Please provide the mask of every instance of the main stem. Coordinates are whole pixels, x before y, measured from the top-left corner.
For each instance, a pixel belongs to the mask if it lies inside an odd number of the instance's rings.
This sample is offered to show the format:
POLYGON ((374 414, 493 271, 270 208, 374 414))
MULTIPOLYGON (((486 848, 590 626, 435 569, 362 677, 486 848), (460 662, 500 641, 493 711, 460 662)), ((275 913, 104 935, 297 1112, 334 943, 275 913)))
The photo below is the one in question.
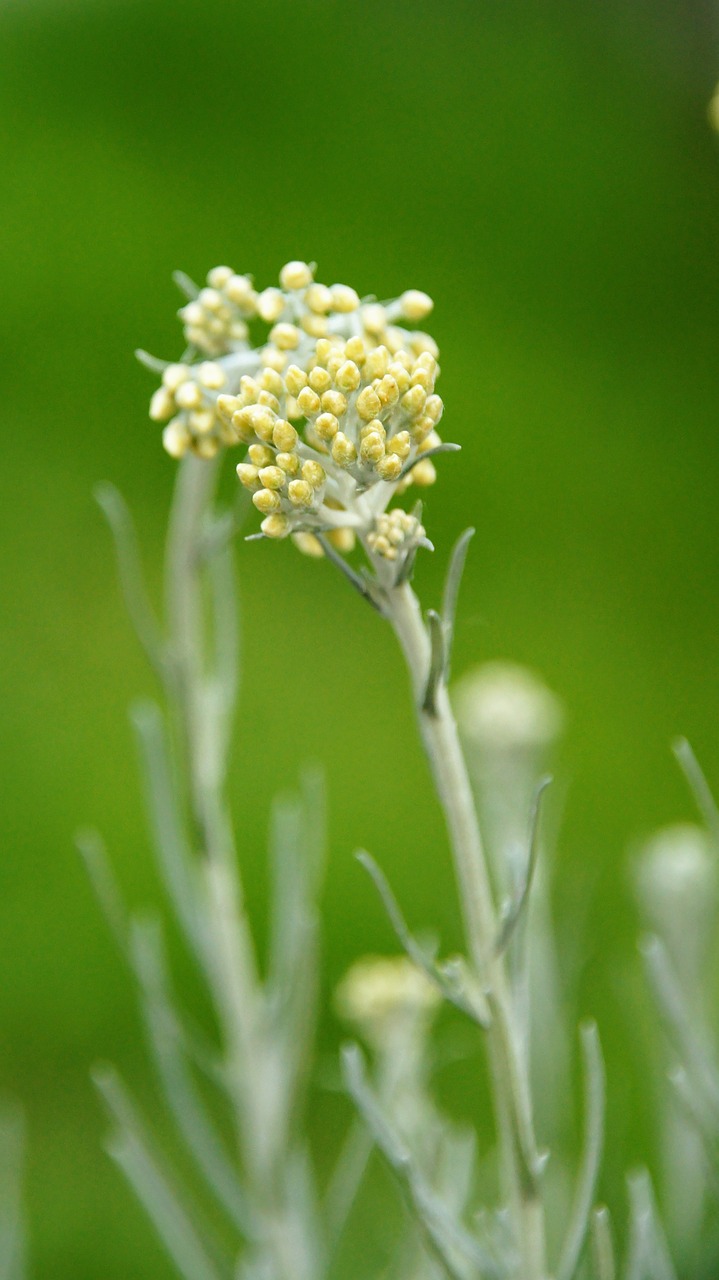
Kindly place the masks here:
MULTIPOLYGON (((272 1082, 263 1068, 268 1049, 263 996, 237 861, 234 834, 225 794, 229 737, 227 730, 234 697, 234 680, 225 675, 236 661, 232 636, 225 638, 233 653, 218 653, 218 638, 209 605, 213 586, 207 563, 208 536, 221 460, 206 461, 189 455, 180 465, 168 534, 166 557, 166 602, 170 655, 167 689, 178 742, 178 769, 198 860, 203 896, 203 946, 200 958, 214 998, 225 1045, 227 1079, 243 1166, 261 1228, 256 1245, 267 1254, 272 1272, 280 1280, 307 1274, 307 1267, 298 1257, 300 1243, 290 1228, 293 1214, 278 1183, 278 1152, 268 1135, 274 1132, 272 1082)), ((214 623, 228 601, 216 601, 214 623)), ((230 547, 209 553, 231 555, 230 547)))
POLYGON ((411 678, 421 737, 426 751, 449 832, 464 921, 465 934, 472 963, 486 993, 491 1016, 487 1034, 491 1082, 505 1188, 511 1209, 519 1255, 518 1280, 546 1280, 544 1214, 538 1184, 538 1165, 528 1078, 521 1054, 511 994, 504 959, 497 949, 499 926, 471 788, 445 681, 440 679, 431 710, 425 706, 425 694, 430 665, 430 642, 418 601, 409 583, 386 591, 389 617, 404 653, 411 678))

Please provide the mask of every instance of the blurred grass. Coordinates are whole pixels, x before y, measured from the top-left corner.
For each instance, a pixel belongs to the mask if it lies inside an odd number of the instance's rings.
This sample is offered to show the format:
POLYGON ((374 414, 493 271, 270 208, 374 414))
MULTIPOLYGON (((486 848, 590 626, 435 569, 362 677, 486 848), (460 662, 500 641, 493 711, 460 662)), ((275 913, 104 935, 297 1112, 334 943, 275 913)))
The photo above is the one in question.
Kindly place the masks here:
MULTIPOLYGON (((444 459, 426 514, 437 552, 417 574, 428 601, 436 597, 449 542, 469 522, 478 526, 465 583, 455 666, 502 655, 535 665, 567 702, 572 722, 563 760, 570 784, 561 847, 562 927, 570 938, 584 903, 586 930, 582 1009, 599 1017, 610 1069, 610 1159, 603 1193, 620 1205, 622 1168, 653 1153, 650 1108, 632 1006, 636 921, 627 891, 626 844, 640 833, 692 811, 668 749, 676 732, 689 735, 709 775, 719 780, 717 335, 719 310, 719 158, 704 115, 718 59, 699 7, 467 1, 424 5, 271 0, 263 4, 156 0, 53 4, 48 1, 0 8, 0 161, 4 177, 1 338, 4 355, 4 602, 0 694, 3 709, 4 855, 0 869, 0 1086, 28 1107, 34 1272, 78 1280, 171 1275, 145 1221, 99 1148, 102 1123, 87 1078, 95 1057, 116 1059, 146 1093, 149 1088, 130 991, 72 849, 73 829, 90 821, 103 828, 132 900, 156 900, 125 705, 152 687, 122 616, 107 537, 89 494, 98 478, 118 482, 136 511, 154 583, 173 471, 145 414, 152 382, 131 358, 135 345, 172 358, 181 350, 170 271, 179 266, 198 277, 223 260, 269 284, 287 257, 317 259, 320 276, 388 296, 414 285, 434 295, 448 433, 463 443, 462 457, 444 459)), ((253 903, 262 915, 264 830, 272 793, 292 784, 305 758, 321 759, 328 771, 333 826, 326 910, 328 981, 359 952, 393 946, 379 908, 350 854, 361 843, 383 861, 415 924, 438 927, 448 948, 457 942, 457 916, 442 828, 413 731, 403 672, 389 635, 328 570, 282 547, 240 546, 245 682, 234 796, 253 903)), ((457 1109, 472 1108, 475 1062, 449 1071, 442 1088, 457 1109)), ((318 1098, 318 1142, 328 1146, 341 1103, 318 1098)), ((338 1033, 328 1019, 322 1033, 327 1062, 338 1033)), ((346 1273, 371 1274, 359 1253, 346 1273)))

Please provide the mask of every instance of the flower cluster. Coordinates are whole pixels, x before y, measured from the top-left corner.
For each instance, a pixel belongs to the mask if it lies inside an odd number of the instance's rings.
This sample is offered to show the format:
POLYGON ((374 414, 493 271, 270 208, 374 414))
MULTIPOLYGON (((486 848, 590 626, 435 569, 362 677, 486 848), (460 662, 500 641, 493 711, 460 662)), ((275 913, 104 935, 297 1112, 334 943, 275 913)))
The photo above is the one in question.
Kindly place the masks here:
POLYGON ((390 302, 363 301, 350 286, 318 284, 311 265, 291 261, 281 270, 279 285, 257 293, 250 278, 223 266, 215 268, 180 313, 190 347, 183 362, 163 367, 162 385, 152 398, 150 416, 164 423, 164 448, 176 458, 190 451, 209 459, 225 446, 248 446, 237 473, 263 518, 260 529, 266 538, 292 536, 306 554, 323 554, 321 536, 346 552, 358 536, 374 562, 401 562, 426 538, 418 518, 398 509, 386 512, 391 499, 411 485, 428 486, 436 480, 431 454, 443 447, 436 429, 444 406, 434 387, 439 372, 437 346, 428 334, 404 327, 402 322, 418 323, 431 312, 432 300, 415 289, 390 302))

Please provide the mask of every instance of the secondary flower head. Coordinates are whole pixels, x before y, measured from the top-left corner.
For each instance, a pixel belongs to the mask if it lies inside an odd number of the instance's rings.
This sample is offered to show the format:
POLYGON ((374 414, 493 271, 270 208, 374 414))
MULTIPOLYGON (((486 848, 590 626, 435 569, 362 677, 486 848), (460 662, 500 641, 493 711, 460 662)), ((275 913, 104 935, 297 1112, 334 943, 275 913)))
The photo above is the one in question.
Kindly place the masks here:
POLYGON ((362 300, 350 286, 318 284, 311 264, 292 260, 281 269, 278 285, 258 292, 251 278, 224 266, 211 270, 202 289, 178 277, 190 300, 180 311, 189 348, 181 362, 162 366, 162 385, 151 401, 151 417, 164 422, 163 443, 173 458, 192 452, 209 459, 224 447, 239 445, 247 450, 236 470, 262 517, 261 534, 276 539, 292 535, 302 551, 321 556, 325 537, 340 551, 348 551, 359 536, 380 578, 395 579, 418 546, 428 544, 418 515, 388 507, 393 498, 412 486, 430 486, 436 478, 432 455, 444 447, 436 430, 444 408, 434 386, 439 373, 437 345, 427 333, 408 328, 428 316, 433 306, 427 294, 412 289, 391 301, 362 300))

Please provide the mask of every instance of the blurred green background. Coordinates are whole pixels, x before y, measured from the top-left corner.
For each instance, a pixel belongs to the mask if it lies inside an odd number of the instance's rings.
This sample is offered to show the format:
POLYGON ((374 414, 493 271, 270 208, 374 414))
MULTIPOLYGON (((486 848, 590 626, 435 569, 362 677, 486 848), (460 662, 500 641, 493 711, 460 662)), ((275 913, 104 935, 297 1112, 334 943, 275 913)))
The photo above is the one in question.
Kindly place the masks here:
MULTIPOLYGON (((25 1104, 29 1131, 28 1195, 34 1274, 74 1280, 167 1277, 173 1274, 133 1198, 100 1147, 104 1126, 87 1074, 97 1058, 116 1060, 151 1107, 156 1106, 131 992, 72 847, 73 831, 88 822, 103 829, 131 901, 157 902, 126 705, 153 687, 123 617, 107 534, 90 494, 96 480, 115 480, 135 510, 154 583, 173 472, 145 411, 154 382, 131 355, 138 344, 168 359, 182 351, 171 270, 179 266, 197 278, 223 261, 269 285, 287 258, 316 259, 320 277, 388 297, 414 286, 434 296, 448 437, 462 441, 462 457, 444 459, 425 512, 437 553, 422 562, 417 583, 427 603, 435 602, 450 540, 470 522, 478 529, 466 575, 455 666, 505 656, 537 667, 567 703, 571 721, 562 761, 567 793, 559 859, 558 905, 563 936, 582 931, 581 1011, 599 1018, 610 1072, 609 1152, 602 1192, 621 1215, 623 1169, 656 1156, 643 1058, 644 1034, 631 1000, 639 979, 626 848, 656 825, 693 814, 668 745, 679 731, 690 737, 710 777, 719 780, 719 362, 719 152, 705 115, 719 67, 714 6, 684 3, 369 0, 360 6, 319 0, 87 0, 0 4, 3 354, 2 846, 0 869, 0 1089, 25 1104)), ((360 952, 394 948, 381 910, 350 854, 362 843, 384 862, 414 924, 439 928, 446 948, 457 944, 457 913, 442 825, 415 738, 402 666, 389 633, 328 569, 284 547, 244 543, 239 550, 245 686, 233 793, 254 914, 262 931, 265 832, 270 798, 312 758, 328 770, 332 848, 326 894, 326 988, 360 952), (280 708, 270 695, 277 672, 288 695, 280 708)), ((474 1059, 443 1082, 448 1104, 471 1113, 474 1059)), ((330 1146, 344 1104, 317 1092, 317 1144, 330 1146)), ((339 1030, 328 1015, 322 1029, 321 1068, 329 1077, 339 1030)))

